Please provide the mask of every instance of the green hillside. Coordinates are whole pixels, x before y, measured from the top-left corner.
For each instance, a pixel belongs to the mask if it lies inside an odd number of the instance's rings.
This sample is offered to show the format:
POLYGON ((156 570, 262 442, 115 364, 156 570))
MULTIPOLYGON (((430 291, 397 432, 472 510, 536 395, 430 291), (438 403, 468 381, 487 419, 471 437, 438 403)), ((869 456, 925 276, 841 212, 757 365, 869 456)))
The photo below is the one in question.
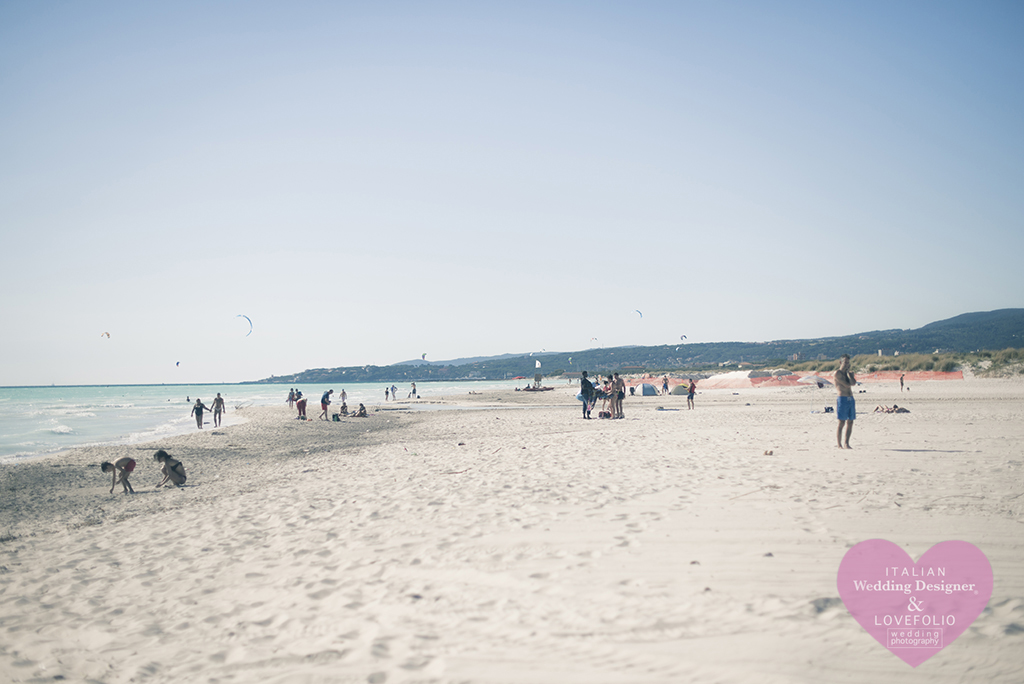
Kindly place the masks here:
MULTIPOLYGON (((724 364, 734 366, 741 362, 757 365, 804 365, 818 361, 835 359, 843 354, 877 356, 880 349, 884 357, 893 357, 897 352, 909 363, 911 355, 945 355, 941 363, 948 365, 952 355, 985 350, 999 350, 1024 346, 1024 309, 1003 309, 997 311, 970 313, 931 323, 915 330, 884 330, 839 337, 773 341, 760 343, 730 342, 608 348, 537 355, 507 355, 454 362, 446 362, 310 369, 291 375, 272 377, 256 381, 264 383, 363 382, 399 382, 472 379, 498 379, 522 376, 532 378, 536 371, 549 376, 586 369, 591 372, 619 371, 629 373, 717 369, 724 364), (538 359, 543 364, 539 370, 534 366, 538 359)), ((879 366, 901 367, 901 361, 879 358, 879 366)))

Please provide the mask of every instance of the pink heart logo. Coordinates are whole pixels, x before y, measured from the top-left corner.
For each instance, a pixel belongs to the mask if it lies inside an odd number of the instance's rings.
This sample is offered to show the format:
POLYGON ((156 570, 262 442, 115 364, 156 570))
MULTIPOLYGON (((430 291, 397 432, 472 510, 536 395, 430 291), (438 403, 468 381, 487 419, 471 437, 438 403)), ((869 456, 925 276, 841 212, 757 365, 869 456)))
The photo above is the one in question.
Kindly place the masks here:
POLYGON ((911 666, 916 667, 951 643, 971 625, 988 603, 993 587, 992 568, 985 554, 972 544, 962 541, 944 541, 933 546, 915 563, 905 551, 893 542, 881 539, 872 539, 857 544, 846 553, 839 567, 837 583, 840 595, 849 612, 867 632, 893 653, 911 666))

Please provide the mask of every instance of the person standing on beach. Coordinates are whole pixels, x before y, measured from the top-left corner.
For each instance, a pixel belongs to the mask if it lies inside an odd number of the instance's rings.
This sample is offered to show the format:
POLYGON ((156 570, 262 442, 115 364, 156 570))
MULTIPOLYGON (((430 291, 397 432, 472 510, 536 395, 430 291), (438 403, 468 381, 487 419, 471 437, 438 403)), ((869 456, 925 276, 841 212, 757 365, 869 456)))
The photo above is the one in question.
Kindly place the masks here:
POLYGON ((618 419, 624 418, 623 409, 623 402, 625 394, 625 383, 618 373, 614 373, 612 387, 613 394, 612 417, 618 419))
POLYGON ((390 388, 386 386, 385 391, 385 401, 388 401, 390 397, 390 388))
POLYGON ((905 374, 901 374, 900 379, 900 385, 901 393, 903 392, 904 388, 904 380, 905 374))
POLYGON ((319 417, 321 417, 325 420, 329 420, 327 413, 328 412, 328 408, 331 402, 330 399, 330 395, 333 394, 333 389, 327 390, 329 391, 324 392, 321 398, 321 402, 322 412, 319 417))
POLYGON ((101 471, 105 473, 109 472, 112 473, 112 483, 110 493, 113 494, 116 484, 121 483, 124 489, 124 494, 135 493, 129 481, 129 477, 136 465, 136 461, 128 457, 124 457, 112 463, 104 461, 101 465, 101 471))
POLYGON ((290 389, 287 399, 287 402, 290 408, 294 408, 294 405, 296 398, 294 389, 290 389))
POLYGON ((582 371, 581 376, 581 395, 583 402, 583 419, 590 419, 591 406, 593 402, 594 393, 594 389, 593 385, 589 379, 587 371, 582 371))
POLYGON ((175 459, 163 450, 158 450, 154 455, 154 460, 161 464, 161 471, 164 476, 163 480, 155 486, 158 488, 170 481, 177 487, 183 486, 186 480, 186 475, 183 465, 179 460, 175 459))
POLYGON ((662 390, 662 394, 664 395, 668 395, 669 391, 669 387, 667 375, 663 377, 662 390))
POLYGON ((211 410, 203 404, 200 398, 197 398, 190 415, 194 415, 196 419, 198 428, 203 430, 203 412, 211 410))
POLYGON ((410 398, 418 398, 418 396, 416 392, 416 385, 414 381, 412 384, 411 382, 411 391, 409 397, 410 398))
POLYGON ((838 392, 836 412, 838 421, 837 436, 838 448, 852 449, 849 442, 855 417, 855 401, 851 388, 857 383, 854 374, 850 371, 851 361, 849 355, 844 355, 840 362, 839 370, 836 371, 834 380, 838 392), (845 424, 845 445, 842 437, 845 424))
POLYGON ((688 395, 687 400, 688 410, 692 410, 694 407, 694 399, 696 388, 695 381, 691 378, 689 382, 688 391, 688 395))
POLYGON ((298 414, 297 419, 306 420, 306 411, 307 401, 305 397, 303 396, 301 391, 296 391, 296 406, 298 414))
POLYGON ((217 395, 213 402, 213 406, 212 408, 214 416, 214 423, 215 427, 219 427, 221 423, 221 414, 226 411, 225 402, 220 393, 217 393, 217 395))
POLYGON ((343 405, 347 404, 347 400, 348 396, 345 390, 346 389, 342 389, 340 395, 341 401, 343 405))

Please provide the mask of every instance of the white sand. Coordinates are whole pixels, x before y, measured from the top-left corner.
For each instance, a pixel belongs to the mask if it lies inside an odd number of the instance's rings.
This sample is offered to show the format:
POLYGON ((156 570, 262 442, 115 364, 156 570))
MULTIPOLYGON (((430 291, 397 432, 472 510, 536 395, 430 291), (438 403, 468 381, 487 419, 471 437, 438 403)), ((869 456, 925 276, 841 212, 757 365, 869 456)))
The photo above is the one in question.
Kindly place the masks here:
POLYGON ((284 409, 247 409, 248 423, 145 445, 85 449, 35 463, 0 468, 0 682, 479 682, 483 683, 786 682, 1020 682, 1024 668, 1023 385, 1013 380, 917 383, 910 397, 895 386, 873 385, 859 399, 852 452, 836 449, 834 416, 810 411, 834 402, 833 393, 810 388, 703 391, 694 411, 685 411, 685 396, 626 398, 626 421, 583 421, 572 388, 534 394, 505 392, 455 398, 481 406, 533 403, 528 409, 420 412, 382 411, 365 420, 299 423, 284 409), (963 539, 980 547, 992 562, 996 587, 988 608, 961 638, 915 670, 881 647, 850 617, 837 597, 836 574, 841 557, 852 544, 878 536, 898 542, 915 558, 940 540, 963 539), (136 457, 135 497, 107 493, 111 482, 94 464, 123 455, 136 457), (159 476, 151 455, 163 447, 185 462, 191 487, 153 491, 159 476), (912 409, 909 415, 872 415, 874 404, 895 402, 912 409))

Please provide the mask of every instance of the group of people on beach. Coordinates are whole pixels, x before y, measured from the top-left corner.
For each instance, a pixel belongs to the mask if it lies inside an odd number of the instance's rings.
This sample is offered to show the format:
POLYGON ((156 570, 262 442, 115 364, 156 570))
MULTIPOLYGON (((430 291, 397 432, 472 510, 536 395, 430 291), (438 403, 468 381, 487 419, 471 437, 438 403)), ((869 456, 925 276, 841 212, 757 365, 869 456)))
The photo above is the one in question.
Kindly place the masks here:
POLYGON ((591 419, 591 413, 598 399, 602 400, 602 409, 599 413, 599 417, 604 418, 619 419, 624 418, 622 403, 625 396, 625 381, 616 373, 606 377, 604 383, 596 387, 589 378, 587 370, 581 372, 581 390, 579 398, 583 403, 583 419, 591 419))
MULTIPOLYGON (((603 401, 599 417, 615 419, 624 418, 623 401, 626 391, 625 381, 616 373, 607 376, 598 387, 590 379, 586 370, 581 375, 579 399, 583 402, 582 417, 589 420, 598 399, 603 401)), ((858 381, 851 369, 851 357, 844 354, 835 375, 835 385, 838 393, 835 412, 838 420, 837 444, 840 449, 850 449, 850 439, 856 412, 853 390, 858 381)), ((103 462, 100 471, 111 474, 112 480, 110 492, 114 491, 117 484, 121 484, 125 494, 134 493, 129 479, 136 466, 136 461, 128 456, 113 462, 103 462)), ((154 460, 161 464, 163 479, 156 487, 160 487, 169 482, 179 487, 185 484, 186 476, 183 464, 163 450, 154 453, 154 460)), ((198 397, 192 409, 199 429, 203 428, 203 416, 206 411, 213 411, 215 428, 220 426, 222 414, 226 411, 224 398, 218 392, 211 408, 206 407, 198 397)), ((306 400, 301 391, 290 388, 287 400, 288 405, 297 409, 299 420, 306 420, 306 400)), ((340 416, 367 417, 367 410, 361 402, 357 410, 350 413, 347 406, 347 394, 343 388, 340 395, 341 403, 340 411, 332 416, 336 421, 340 416)), ((328 389, 321 396, 321 419, 330 420, 328 413, 334 389, 328 389)), ((895 405, 891 407, 880 405, 875 408, 875 413, 910 413, 907 409, 895 405)), ((688 385, 687 406, 693 410, 696 381, 691 378, 688 385)), ((393 385, 385 390, 386 399, 394 396, 398 389, 393 385)), ((668 394, 668 376, 662 382, 662 392, 668 394)), ((416 396, 416 386, 413 382, 410 397, 416 396)), ((901 375, 900 382, 902 392, 904 379, 901 375)))
MULTIPOLYGON (((577 398, 583 402, 583 419, 590 419, 592 410, 596 404, 597 400, 602 400, 602 409, 599 413, 600 418, 624 419, 623 406, 623 400, 626 394, 626 385, 624 380, 616 373, 606 376, 604 382, 596 385, 590 379, 587 371, 581 371, 581 390, 577 398)), ((696 390, 696 381, 690 378, 688 388, 687 405, 689 410, 694 408, 694 398, 696 390)), ((662 393, 669 394, 667 375, 663 378, 662 393)), ((629 390, 632 396, 635 388, 631 386, 629 390)))
MULTIPOLYGON (((397 400, 397 395, 398 389, 394 384, 389 387, 385 387, 385 401, 393 400, 397 400)), ((415 381, 411 385, 411 389, 406 398, 418 398, 415 381)))
MULTIPOLYGON (((102 472, 111 474, 112 480, 110 491, 112 495, 117 484, 121 484, 125 494, 136 493, 129 480, 136 467, 136 461, 129 457, 124 457, 112 462, 103 462, 100 467, 102 472)), ((153 459, 159 463, 163 479, 154 487, 158 488, 169 482, 178 487, 183 486, 187 479, 184 467, 181 461, 174 458, 163 450, 157 450, 153 459)))
MULTIPOLYGON (((364 405, 360 403, 358 409, 350 412, 347 405, 347 392, 342 388, 340 395, 341 405, 338 413, 329 415, 329 408, 332 402, 333 389, 328 389, 322 394, 320 402, 322 411, 318 418, 326 421, 337 420, 344 416, 353 417, 368 417, 367 411, 364 405)), ((297 409, 297 420, 308 420, 306 414, 307 400, 300 390, 290 389, 287 399, 289 406, 297 409)))

